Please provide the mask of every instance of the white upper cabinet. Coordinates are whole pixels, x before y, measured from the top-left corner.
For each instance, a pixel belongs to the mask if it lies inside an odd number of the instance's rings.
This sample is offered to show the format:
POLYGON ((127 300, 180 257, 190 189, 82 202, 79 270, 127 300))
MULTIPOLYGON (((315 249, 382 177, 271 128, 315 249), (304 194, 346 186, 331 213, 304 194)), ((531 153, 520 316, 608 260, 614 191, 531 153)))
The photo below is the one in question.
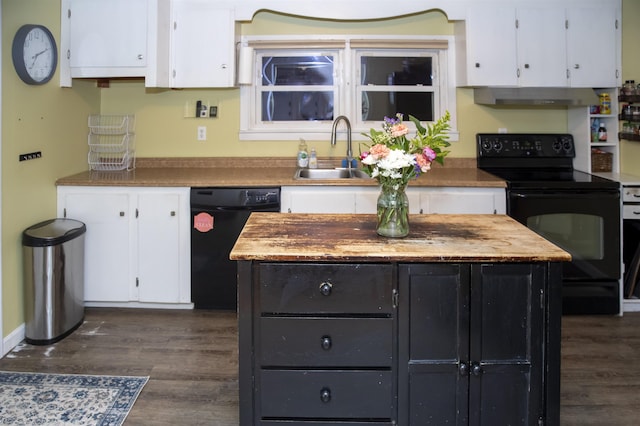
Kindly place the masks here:
POLYGON ((467 8, 466 20, 455 23, 456 45, 458 59, 457 86, 550 87, 614 87, 619 85, 620 43, 619 13, 621 3, 617 0, 607 0, 600 2, 537 2, 521 1, 509 4, 487 1, 480 5, 467 8))
POLYGON ((567 10, 567 45, 570 86, 575 87, 619 87, 619 53, 621 46, 620 40, 621 34, 619 8, 614 4, 606 3, 597 7, 575 7, 567 10))
POLYGON ((518 81, 517 74, 516 16, 514 7, 497 7, 475 6, 468 9, 466 20, 455 24, 456 48, 459 59, 457 66, 457 80, 459 86, 516 86, 518 81))
POLYGON ((148 66, 154 59, 155 52, 149 37, 154 35, 155 26, 152 22, 156 12, 156 0, 61 0, 61 57, 60 66, 61 86, 71 86, 71 78, 146 77, 148 66))
POLYGON ((516 30, 517 34, 517 64, 518 85, 522 87, 559 87, 567 85, 567 54, 565 42, 565 14, 563 9, 546 7, 524 7, 517 10, 516 30))
MULTIPOLYGON (((158 86, 186 88, 193 87, 232 87, 235 82, 235 24, 233 12, 230 8, 221 7, 220 3, 203 0, 172 0, 170 9, 169 24, 161 27, 161 32, 165 28, 169 30, 168 46, 159 45, 159 50, 168 50, 168 63, 159 65, 159 67, 167 67, 166 74, 163 70, 158 75, 167 75, 165 80, 158 79, 158 86)), ((161 22, 166 18, 161 16, 161 22)))

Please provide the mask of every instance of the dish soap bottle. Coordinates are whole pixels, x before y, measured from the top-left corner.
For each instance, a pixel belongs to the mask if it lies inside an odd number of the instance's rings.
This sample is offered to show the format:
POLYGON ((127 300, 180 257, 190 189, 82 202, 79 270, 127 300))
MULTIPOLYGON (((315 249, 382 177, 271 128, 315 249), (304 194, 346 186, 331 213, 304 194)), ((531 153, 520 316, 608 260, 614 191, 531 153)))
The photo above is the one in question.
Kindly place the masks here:
POLYGON ((311 148, 309 159, 308 167, 311 168, 316 169, 318 166, 317 158, 317 154, 315 148, 311 148))
POLYGON ((304 139, 300 139, 300 142, 297 157, 297 163, 298 167, 303 168, 304 168, 308 167, 309 161, 307 147, 307 145, 304 139))

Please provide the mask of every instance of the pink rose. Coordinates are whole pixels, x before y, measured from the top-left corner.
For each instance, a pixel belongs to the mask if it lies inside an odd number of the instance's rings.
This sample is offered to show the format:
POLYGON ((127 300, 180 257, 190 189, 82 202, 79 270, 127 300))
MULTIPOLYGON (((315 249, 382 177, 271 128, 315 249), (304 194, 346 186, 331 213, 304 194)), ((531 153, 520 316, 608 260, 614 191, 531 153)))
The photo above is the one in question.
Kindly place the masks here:
POLYGON ((422 172, 426 172, 430 170, 431 166, 431 161, 423 154, 419 155, 416 155, 416 162, 421 171, 422 172))

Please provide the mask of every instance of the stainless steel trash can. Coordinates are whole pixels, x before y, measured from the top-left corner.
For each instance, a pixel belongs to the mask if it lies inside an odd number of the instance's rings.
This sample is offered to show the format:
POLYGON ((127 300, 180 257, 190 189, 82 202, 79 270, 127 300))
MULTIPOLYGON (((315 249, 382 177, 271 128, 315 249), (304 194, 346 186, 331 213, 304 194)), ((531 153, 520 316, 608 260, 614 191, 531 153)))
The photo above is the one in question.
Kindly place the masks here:
POLYGON ((52 219, 29 227, 23 233, 22 238, 24 259, 25 295, 25 339, 30 344, 45 345, 57 342, 73 332, 84 320, 84 240, 86 229, 85 223, 70 219, 52 219))

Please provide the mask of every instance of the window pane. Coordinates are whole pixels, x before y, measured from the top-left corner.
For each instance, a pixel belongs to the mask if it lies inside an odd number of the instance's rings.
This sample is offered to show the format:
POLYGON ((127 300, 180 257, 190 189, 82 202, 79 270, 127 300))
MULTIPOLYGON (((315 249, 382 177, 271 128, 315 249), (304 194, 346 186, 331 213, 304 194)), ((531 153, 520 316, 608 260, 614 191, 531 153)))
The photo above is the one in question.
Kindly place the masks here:
POLYGON ((284 57, 264 56, 262 59, 262 85, 280 85, 284 86, 297 85, 333 85, 333 56, 298 56, 284 57))
POLYGON ((432 57, 383 57, 361 56, 361 79, 363 85, 421 85, 430 86, 433 84, 432 73, 432 57))
POLYGON ((397 113, 403 113, 407 121, 410 114, 422 121, 434 121, 434 94, 431 92, 377 92, 366 91, 362 93, 362 121, 383 121, 385 116, 392 117, 397 113))
POLYGON ((327 91, 316 91, 276 92, 270 91, 262 93, 262 121, 297 121, 320 120, 333 120, 333 92, 327 91))

